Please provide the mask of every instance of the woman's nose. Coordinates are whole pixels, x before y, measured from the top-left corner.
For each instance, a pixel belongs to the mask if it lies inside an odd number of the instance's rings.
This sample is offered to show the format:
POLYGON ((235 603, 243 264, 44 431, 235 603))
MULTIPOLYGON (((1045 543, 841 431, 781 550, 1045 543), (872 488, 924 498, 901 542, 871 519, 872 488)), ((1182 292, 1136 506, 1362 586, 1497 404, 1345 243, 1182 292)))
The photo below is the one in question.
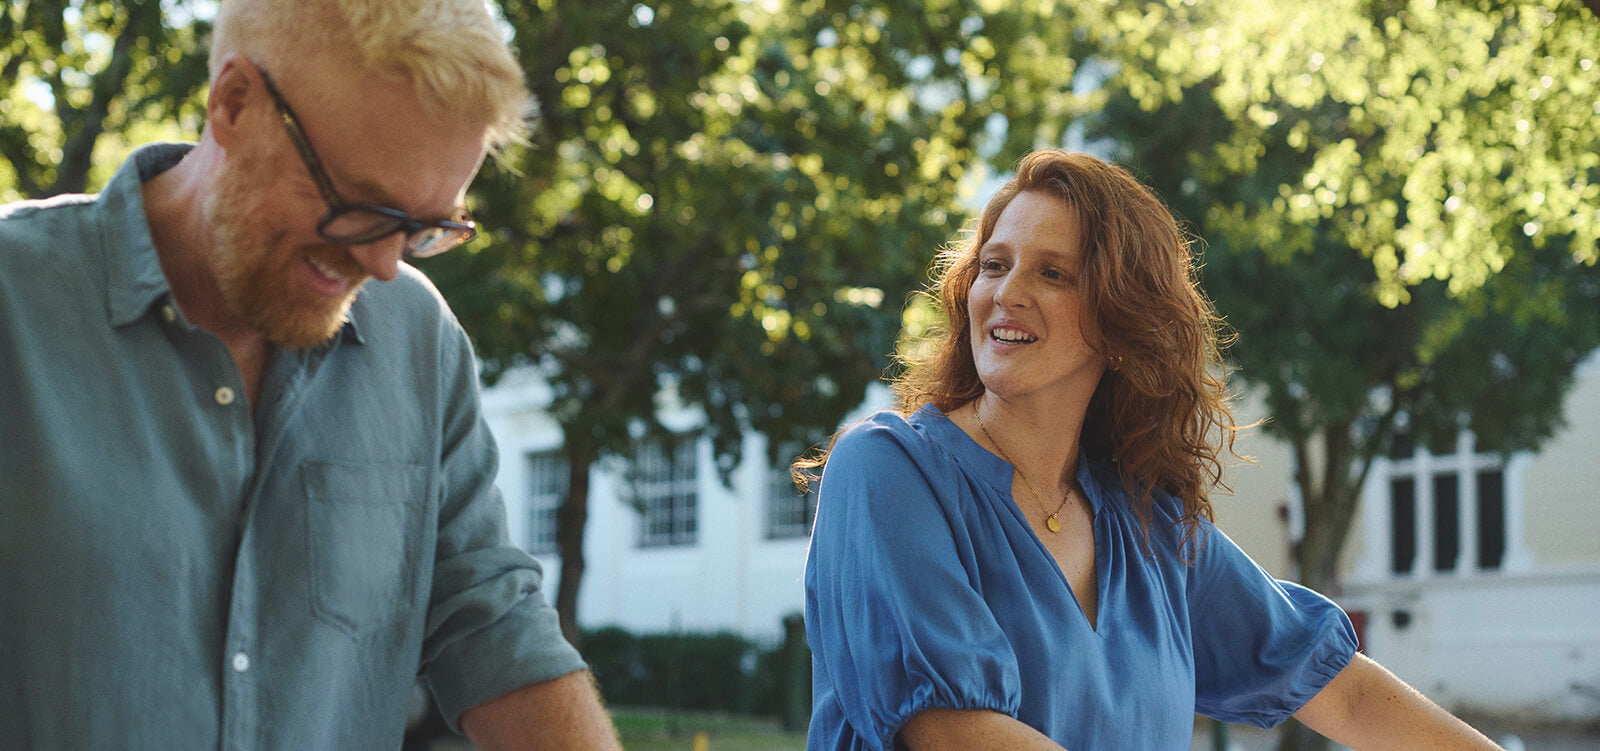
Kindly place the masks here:
POLYGON ((1021 281, 1015 273, 1009 273, 999 280, 994 289, 994 303, 1002 308, 1009 307, 1018 307, 1026 305, 1030 293, 1025 287, 1025 283, 1021 281))

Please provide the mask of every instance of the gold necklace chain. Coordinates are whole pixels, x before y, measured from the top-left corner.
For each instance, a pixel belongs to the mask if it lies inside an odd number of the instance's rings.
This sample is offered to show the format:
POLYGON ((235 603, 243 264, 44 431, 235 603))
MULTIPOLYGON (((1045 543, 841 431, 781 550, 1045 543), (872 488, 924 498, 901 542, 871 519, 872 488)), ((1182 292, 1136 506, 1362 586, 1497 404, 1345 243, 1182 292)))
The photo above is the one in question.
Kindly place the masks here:
MULTIPOLYGON (((1016 474, 1036 499, 1042 501, 1044 496, 1037 491, 1027 479, 1020 467, 1007 453, 986 427, 983 421, 978 407, 974 404, 974 416, 982 432, 1000 453, 1000 456, 1012 465, 1016 474)), ((1072 491, 1069 487, 1055 511, 1048 514, 1044 522, 1047 529, 1052 533, 1059 533, 1062 527, 1058 515, 1072 495, 1072 491)))

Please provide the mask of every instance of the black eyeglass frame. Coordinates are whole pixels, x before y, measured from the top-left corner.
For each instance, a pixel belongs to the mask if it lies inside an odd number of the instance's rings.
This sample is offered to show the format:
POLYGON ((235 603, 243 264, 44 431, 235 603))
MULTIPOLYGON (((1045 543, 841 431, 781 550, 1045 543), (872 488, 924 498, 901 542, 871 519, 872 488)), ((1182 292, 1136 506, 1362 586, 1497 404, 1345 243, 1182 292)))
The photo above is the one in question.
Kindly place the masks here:
POLYGON ((331 242, 347 245, 355 245, 373 242, 396 232, 405 233, 404 253, 410 257, 425 258, 440 254, 473 239, 477 232, 475 222, 464 208, 452 220, 419 220, 398 209, 371 203, 346 201, 336 190, 329 175, 308 139, 298 119, 268 73, 257 64, 256 69, 279 114, 279 119, 329 209, 316 225, 319 236, 331 242), (328 226, 341 218, 356 212, 374 214, 393 225, 381 223, 372 231, 346 235, 328 232, 328 226))

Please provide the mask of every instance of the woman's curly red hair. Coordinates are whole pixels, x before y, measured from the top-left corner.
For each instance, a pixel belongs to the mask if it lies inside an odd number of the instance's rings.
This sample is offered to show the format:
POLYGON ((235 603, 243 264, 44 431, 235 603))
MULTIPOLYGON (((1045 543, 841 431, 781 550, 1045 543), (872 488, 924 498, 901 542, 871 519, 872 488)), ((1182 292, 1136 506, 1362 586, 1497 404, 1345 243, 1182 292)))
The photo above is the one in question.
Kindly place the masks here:
POLYGON ((1202 520, 1214 518, 1208 490, 1222 482, 1221 451, 1231 451, 1237 427, 1229 404, 1221 355, 1223 324, 1199 288, 1194 253, 1187 238, 1163 203, 1125 170, 1085 154, 1043 148, 1021 159, 1015 174, 986 205, 975 231, 939 253, 929 294, 947 321, 926 335, 922 355, 910 358, 892 387, 904 415, 928 403, 948 414, 985 393, 973 360, 967 301, 978 267, 978 254, 1010 200, 1023 191, 1036 191, 1066 200, 1076 211, 1084 249, 1078 279, 1081 319, 1099 324, 1084 327, 1091 346, 1110 364, 1090 402, 1080 441, 1088 457, 1116 462, 1140 518, 1150 523, 1152 490, 1159 486, 1183 503, 1184 539, 1192 539, 1202 520))

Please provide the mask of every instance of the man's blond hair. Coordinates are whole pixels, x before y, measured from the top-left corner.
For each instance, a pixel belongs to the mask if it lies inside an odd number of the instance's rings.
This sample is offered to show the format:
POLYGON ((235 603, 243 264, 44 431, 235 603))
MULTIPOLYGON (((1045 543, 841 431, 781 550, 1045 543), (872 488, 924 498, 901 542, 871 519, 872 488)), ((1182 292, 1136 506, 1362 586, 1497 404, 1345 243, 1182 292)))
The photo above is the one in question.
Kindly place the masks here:
POLYGON ((492 150, 521 139, 528 99, 521 70, 508 47, 502 31, 485 0, 223 0, 217 18, 208 62, 214 77, 228 54, 241 54, 256 63, 271 67, 275 76, 288 77, 291 70, 326 75, 348 65, 352 73, 367 72, 390 76, 409 84, 431 116, 442 121, 480 122, 487 128, 486 143, 492 150))

